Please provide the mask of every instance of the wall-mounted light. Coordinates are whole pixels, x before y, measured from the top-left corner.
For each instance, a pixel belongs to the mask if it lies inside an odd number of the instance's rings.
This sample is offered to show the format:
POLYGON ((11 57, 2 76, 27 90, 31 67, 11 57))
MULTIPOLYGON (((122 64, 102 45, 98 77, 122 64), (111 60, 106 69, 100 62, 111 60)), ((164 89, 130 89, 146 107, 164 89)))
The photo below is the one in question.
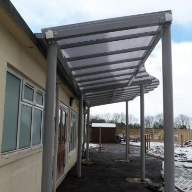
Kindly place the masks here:
POLYGON ((73 107, 75 103, 75 99, 72 97, 70 97, 70 106, 73 107))
POLYGON ((89 113, 88 112, 88 107, 85 107, 85 114, 89 113))

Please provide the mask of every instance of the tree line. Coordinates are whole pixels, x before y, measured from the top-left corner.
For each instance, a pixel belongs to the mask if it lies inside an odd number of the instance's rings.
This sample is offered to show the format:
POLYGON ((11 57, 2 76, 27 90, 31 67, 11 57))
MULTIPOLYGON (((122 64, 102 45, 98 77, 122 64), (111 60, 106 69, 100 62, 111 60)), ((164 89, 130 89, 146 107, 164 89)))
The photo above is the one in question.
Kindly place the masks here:
MULTIPOLYGON (((120 113, 113 113, 93 114, 90 115, 90 119, 91 123, 97 123, 95 122, 106 123, 112 123, 124 125, 126 124, 126 114, 122 112, 120 113)), ((146 116, 144 121, 146 129, 147 128, 163 128, 164 126, 164 122, 163 115, 164 114, 160 113, 153 116, 150 115, 146 116)), ((192 126, 192 117, 182 114, 181 114, 174 118, 174 124, 175 128, 188 129, 190 129, 192 126)), ((138 119, 133 114, 129 114, 129 118, 128 116, 129 122, 129 126, 135 128, 139 128, 140 126, 138 119)))

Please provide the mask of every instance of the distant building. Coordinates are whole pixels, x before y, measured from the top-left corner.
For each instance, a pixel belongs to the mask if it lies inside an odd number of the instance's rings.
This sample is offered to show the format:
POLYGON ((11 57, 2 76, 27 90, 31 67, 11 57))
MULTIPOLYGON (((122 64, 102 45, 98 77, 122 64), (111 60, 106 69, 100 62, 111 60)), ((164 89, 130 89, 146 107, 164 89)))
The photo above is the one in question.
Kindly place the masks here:
POLYGON ((91 127, 92 129, 92 142, 98 143, 99 141, 99 130, 101 126, 101 142, 104 143, 111 142, 115 142, 116 126, 116 124, 112 123, 92 123, 91 127))

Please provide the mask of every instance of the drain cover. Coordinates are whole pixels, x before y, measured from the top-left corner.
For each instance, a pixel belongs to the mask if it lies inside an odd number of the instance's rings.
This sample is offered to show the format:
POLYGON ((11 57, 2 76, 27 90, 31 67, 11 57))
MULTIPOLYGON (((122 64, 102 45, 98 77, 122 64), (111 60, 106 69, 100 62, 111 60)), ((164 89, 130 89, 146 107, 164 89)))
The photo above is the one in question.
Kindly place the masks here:
POLYGON ((139 178, 125 178, 125 182, 126 181, 130 183, 152 183, 151 179, 145 178, 144 181, 140 181, 142 180, 139 178))

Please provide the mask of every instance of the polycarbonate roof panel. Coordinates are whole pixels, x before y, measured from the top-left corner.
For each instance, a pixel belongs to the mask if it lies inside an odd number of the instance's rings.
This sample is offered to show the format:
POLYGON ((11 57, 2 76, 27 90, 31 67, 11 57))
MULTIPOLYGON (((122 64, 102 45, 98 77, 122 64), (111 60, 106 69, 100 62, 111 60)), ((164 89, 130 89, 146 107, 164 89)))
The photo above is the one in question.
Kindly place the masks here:
POLYGON ((94 71, 94 73, 107 71, 111 70, 109 71, 116 71, 130 69, 136 68, 138 65, 139 61, 133 61, 135 62, 130 62, 122 63, 114 64, 106 66, 103 66, 90 68, 78 70, 75 70, 71 73, 74 75, 78 74, 79 75, 93 73, 94 71))
MULTIPOLYGON (((141 51, 136 51, 125 53, 116 54, 112 55, 97 57, 88 59, 84 59, 75 61, 68 62, 69 69, 70 68, 78 67, 82 66, 84 67, 94 65, 98 65, 102 63, 104 63, 116 61, 120 61, 121 63, 121 60, 129 59, 133 59, 142 57, 145 51, 143 50, 139 50, 141 51)), ((63 53, 65 56, 64 52, 63 53)))
POLYGON ((110 19, 90 22, 56 27, 44 29, 42 30, 43 34, 52 33, 51 41, 57 41, 61 54, 63 57, 64 68, 70 69, 69 70, 73 79, 76 83, 80 91, 84 96, 84 100, 88 106, 93 106, 135 99, 134 98, 140 95, 140 86, 142 83, 145 87, 145 93, 154 90, 159 84, 159 80, 148 74, 144 66, 145 62, 151 53, 161 37, 161 31, 163 26, 171 22, 167 20, 172 12, 169 11, 168 11, 132 16, 110 19))
POLYGON ((88 86, 80 87, 80 90, 85 90, 90 88, 94 89, 92 88, 97 88, 102 87, 116 85, 125 84, 129 81, 125 80, 124 81, 120 81, 116 82, 116 81, 108 83, 102 83, 101 85, 101 83, 97 85, 92 85, 88 86))
POLYGON ((92 55, 102 53, 107 53, 116 51, 121 50, 129 49, 131 50, 127 50, 127 52, 132 50, 130 49, 132 49, 137 48, 149 46, 149 44, 153 36, 149 36, 145 37, 142 37, 129 39, 116 41, 104 43, 97 44, 85 46, 77 47, 75 48, 63 49, 63 53, 64 53, 66 59, 76 57, 85 56, 89 57, 89 55, 92 55))
POLYGON ((94 79, 99 79, 97 78, 101 79, 117 76, 122 76, 127 75, 134 74, 135 70, 136 69, 128 69, 126 70, 114 71, 109 73, 109 72, 102 73, 102 71, 100 74, 90 75, 88 74, 84 76, 75 78, 77 81, 77 82, 79 81, 88 80, 92 81, 94 79))
POLYGON ((82 86, 92 85, 96 83, 97 83, 97 84, 110 82, 113 81, 111 82, 115 81, 119 81, 127 79, 127 80, 130 79, 131 75, 124 75, 126 76, 114 77, 109 78, 105 79, 102 79, 90 81, 79 83, 77 84, 81 87, 82 86))
POLYGON ((110 38, 121 37, 121 38, 128 35, 134 35, 148 33, 152 32, 156 32, 159 26, 153 26, 149 27, 146 27, 134 29, 120 31, 114 32, 105 33, 93 35, 79 37, 66 39, 57 42, 60 46, 63 45, 78 43, 92 41, 97 40, 103 40, 105 38, 109 39, 110 38))

